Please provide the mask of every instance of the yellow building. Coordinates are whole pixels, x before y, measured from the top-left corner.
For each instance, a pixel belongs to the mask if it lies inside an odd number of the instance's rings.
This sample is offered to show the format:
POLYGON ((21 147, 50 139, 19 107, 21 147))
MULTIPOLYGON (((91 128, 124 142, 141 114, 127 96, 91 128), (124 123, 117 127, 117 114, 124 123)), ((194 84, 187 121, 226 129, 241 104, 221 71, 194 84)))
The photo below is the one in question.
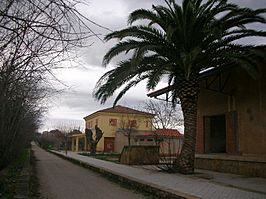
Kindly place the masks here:
MULTIPOLYGON (((97 146, 97 151, 114 152, 121 152, 123 146, 128 144, 128 140, 126 135, 124 134, 131 133, 132 135, 131 143, 134 144, 134 135, 146 131, 152 131, 152 120, 154 116, 153 114, 118 105, 117 106, 97 111, 85 117, 84 118, 86 124, 86 128, 91 129, 95 134, 95 124, 103 131, 103 136, 99 142, 97 146)), ((84 139, 84 133, 83 135, 72 137, 72 150, 80 150, 78 146, 79 140, 78 142, 78 137, 84 139)), ((86 145, 83 150, 87 149, 86 145)))

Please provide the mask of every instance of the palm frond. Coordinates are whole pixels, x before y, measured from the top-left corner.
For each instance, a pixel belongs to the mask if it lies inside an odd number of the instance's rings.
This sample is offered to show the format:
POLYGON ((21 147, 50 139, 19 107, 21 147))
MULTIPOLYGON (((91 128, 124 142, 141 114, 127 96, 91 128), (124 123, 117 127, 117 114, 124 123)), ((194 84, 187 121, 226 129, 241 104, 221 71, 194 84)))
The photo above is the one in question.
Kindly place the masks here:
POLYGON ((103 59, 103 65, 105 66, 115 57, 122 53, 129 53, 130 58, 117 64, 116 68, 107 73, 102 76, 96 85, 94 96, 103 103, 118 89, 126 85, 116 98, 115 103, 131 88, 144 79, 148 79, 147 89, 151 89, 155 87, 164 75, 168 75, 168 81, 176 87, 173 92, 173 98, 177 97, 181 93, 175 89, 181 89, 180 82, 185 81, 190 81, 192 77, 196 78, 200 71, 215 67, 223 67, 227 64, 234 64, 242 67, 255 77, 257 73, 256 63, 253 58, 255 57, 263 57, 259 48, 255 54, 254 46, 249 45, 237 44, 238 39, 256 36, 265 37, 266 31, 262 30, 257 30, 245 27, 251 23, 266 24, 264 15, 266 12, 265 8, 253 10, 246 8, 242 8, 225 0, 183 0, 182 4, 178 4, 173 0, 165 0, 166 6, 157 5, 153 6, 151 10, 141 9, 135 10, 129 15, 128 22, 130 26, 121 30, 110 33, 105 38, 106 42, 112 39, 120 40, 105 55, 103 59), (149 25, 131 25, 136 21, 141 21, 146 19, 149 25))
POLYGON ((119 93, 114 101, 113 105, 114 107, 117 103, 124 95, 129 89, 135 86, 140 82, 146 79, 147 77, 148 79, 148 75, 143 75, 141 76, 136 79, 129 82, 119 93))

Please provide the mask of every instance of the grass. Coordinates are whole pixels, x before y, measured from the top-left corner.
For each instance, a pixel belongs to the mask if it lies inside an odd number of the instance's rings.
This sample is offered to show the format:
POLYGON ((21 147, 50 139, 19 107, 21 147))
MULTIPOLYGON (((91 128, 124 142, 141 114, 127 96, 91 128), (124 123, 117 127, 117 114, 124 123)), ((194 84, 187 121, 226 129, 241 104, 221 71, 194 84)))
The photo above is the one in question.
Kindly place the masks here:
POLYGON ((40 198, 39 185, 40 187, 39 183, 39 180, 37 176, 37 161, 38 161, 34 155, 34 151, 32 149, 31 151, 30 161, 31 167, 30 184, 30 198, 40 198))
POLYGON ((29 187, 29 190, 27 190, 29 195, 26 197, 33 198, 39 198, 39 185, 38 180, 36 174, 36 160, 33 155, 32 151, 29 149, 25 149, 18 158, 11 162, 5 169, 0 172, 0 198, 11 199, 15 197, 15 196, 20 193, 16 193, 16 186, 18 182, 21 178, 24 179, 21 175, 22 171, 26 169, 29 174, 29 180, 25 180, 24 185, 25 182, 25 187, 29 187))
POLYGON ((26 161, 29 160, 29 149, 25 149, 18 158, 12 161, 5 169, 1 171, 0 178, 0 198, 5 198, 10 199, 8 198, 13 198, 15 194, 15 185, 17 176, 20 174, 26 161))

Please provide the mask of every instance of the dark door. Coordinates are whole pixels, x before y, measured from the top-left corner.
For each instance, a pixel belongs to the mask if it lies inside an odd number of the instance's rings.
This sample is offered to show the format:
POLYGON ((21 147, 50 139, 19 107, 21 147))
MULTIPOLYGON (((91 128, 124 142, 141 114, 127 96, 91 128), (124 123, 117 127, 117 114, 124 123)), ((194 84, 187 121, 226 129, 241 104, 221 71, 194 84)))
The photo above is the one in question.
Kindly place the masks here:
POLYGON ((114 138, 112 137, 104 137, 104 152, 114 152, 114 138))
POLYGON ((210 126, 210 143, 209 141, 210 147, 210 152, 213 153, 225 153, 226 151, 226 124, 225 115, 220 115, 216 116, 212 116, 211 115, 209 124, 210 126))
POLYGON ((205 119, 205 152, 208 153, 225 153, 226 151, 226 124, 225 115, 217 115, 215 116, 206 116, 205 119))

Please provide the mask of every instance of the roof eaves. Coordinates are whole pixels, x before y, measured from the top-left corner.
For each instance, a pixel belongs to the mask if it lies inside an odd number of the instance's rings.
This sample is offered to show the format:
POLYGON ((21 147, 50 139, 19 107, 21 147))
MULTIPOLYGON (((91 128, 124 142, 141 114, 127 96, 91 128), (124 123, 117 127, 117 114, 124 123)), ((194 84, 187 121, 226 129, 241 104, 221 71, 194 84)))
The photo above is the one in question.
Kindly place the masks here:
MULTIPOLYGON (((215 68, 205 71, 204 70, 201 74, 200 72, 200 80, 202 80, 216 74, 220 74, 219 73, 227 71, 231 69, 236 66, 235 64, 231 63, 229 64, 228 64, 222 67, 215 68)), ((172 85, 168 85, 170 86, 167 86, 163 88, 147 94, 148 97, 156 97, 158 96, 166 93, 173 90, 174 88, 174 86, 172 85)))

